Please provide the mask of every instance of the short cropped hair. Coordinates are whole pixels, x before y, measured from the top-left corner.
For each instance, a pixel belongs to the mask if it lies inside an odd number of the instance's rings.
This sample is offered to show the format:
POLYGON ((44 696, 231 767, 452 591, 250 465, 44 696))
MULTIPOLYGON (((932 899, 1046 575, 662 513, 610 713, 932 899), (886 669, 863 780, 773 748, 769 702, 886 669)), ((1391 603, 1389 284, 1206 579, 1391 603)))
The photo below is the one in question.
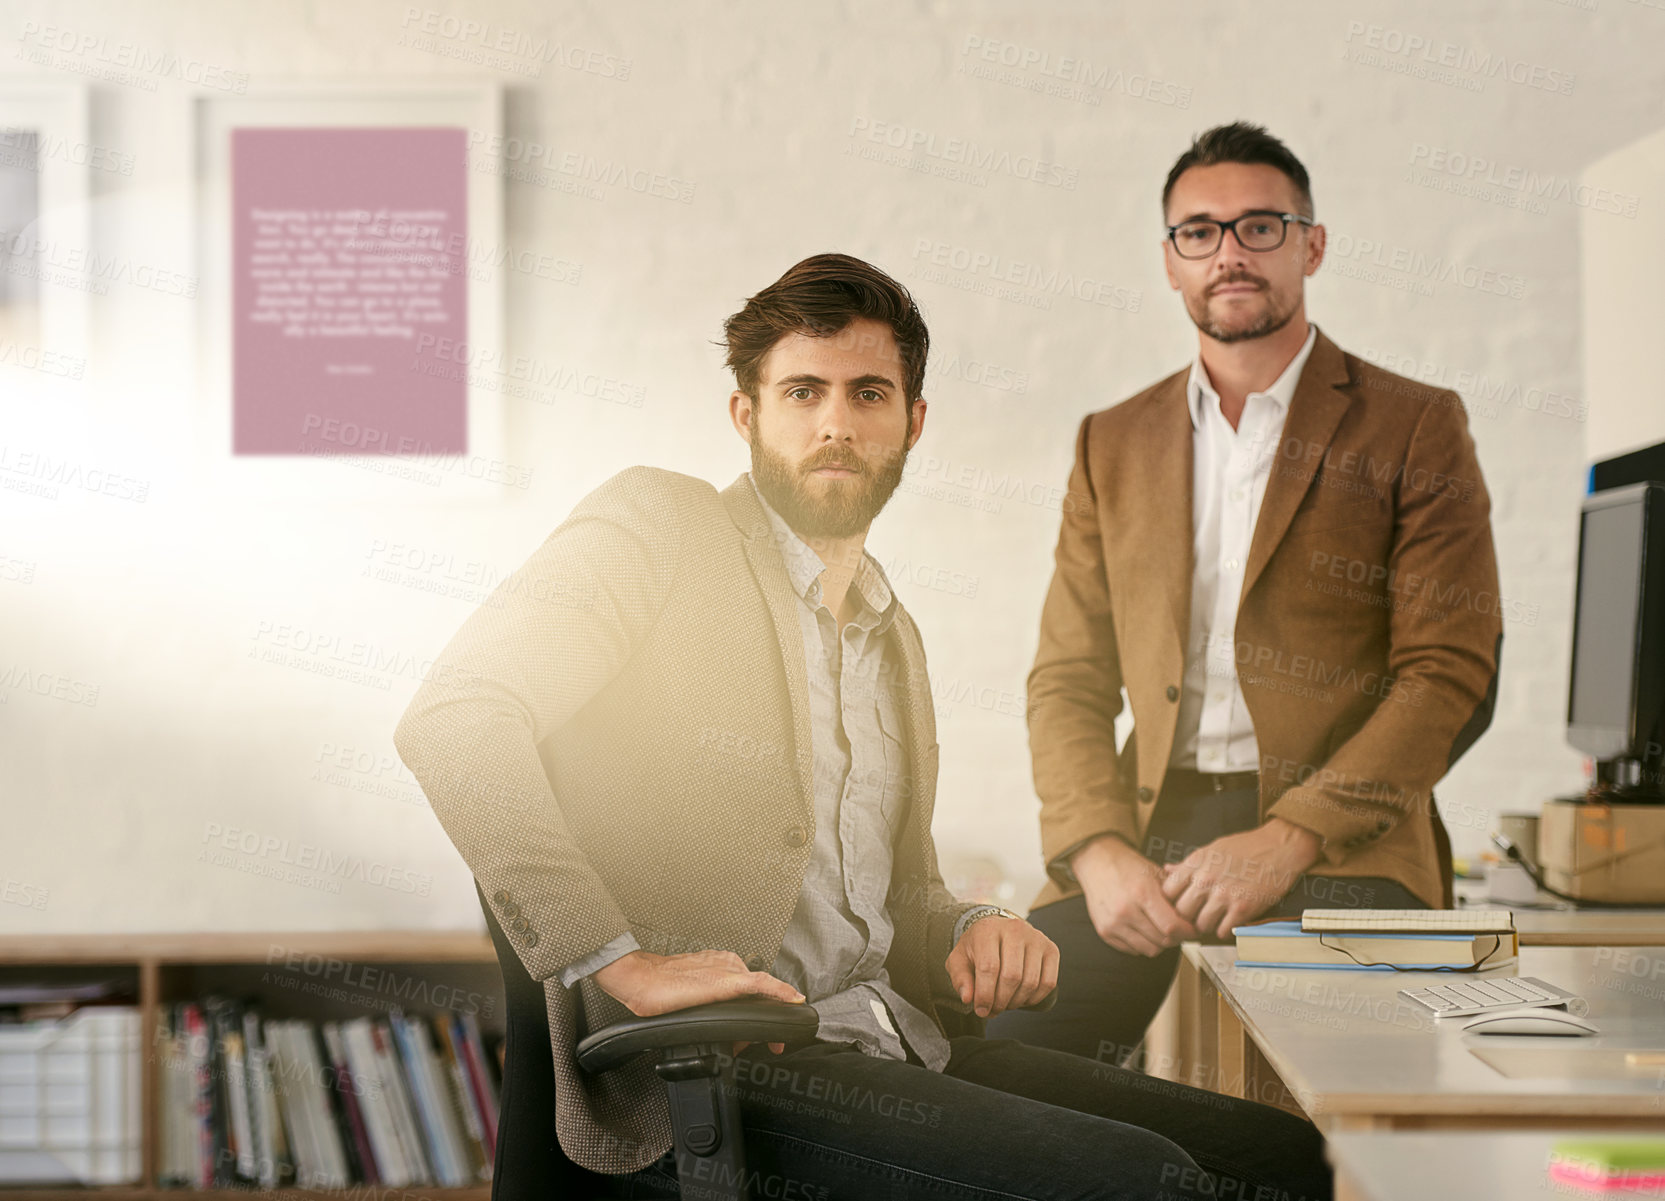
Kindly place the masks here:
POLYGON ((740 390, 755 398, 758 394, 759 374, 766 355, 783 337, 796 333, 823 338, 840 332, 859 318, 869 318, 889 325, 900 352, 904 396, 908 411, 922 394, 929 340, 925 323, 908 289, 876 266, 848 255, 826 252, 803 259, 772 284, 748 299, 744 307, 725 321, 726 365, 733 371, 740 390))
POLYGON ((1272 135, 1262 126, 1244 122, 1235 122, 1209 129, 1195 136, 1191 145, 1175 162, 1167 177, 1162 196, 1163 213, 1166 218, 1169 199, 1179 177, 1188 169, 1225 163, 1269 164, 1287 176, 1295 186, 1301 215, 1313 217, 1313 205, 1308 172, 1300 161, 1281 140, 1272 135))

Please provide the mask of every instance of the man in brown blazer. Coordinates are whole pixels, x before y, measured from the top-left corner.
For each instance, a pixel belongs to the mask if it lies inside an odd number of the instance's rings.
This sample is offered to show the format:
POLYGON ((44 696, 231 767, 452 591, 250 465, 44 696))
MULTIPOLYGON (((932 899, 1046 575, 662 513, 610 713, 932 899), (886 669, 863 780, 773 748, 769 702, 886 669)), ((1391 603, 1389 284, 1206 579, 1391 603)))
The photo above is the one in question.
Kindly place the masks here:
POLYGON ((1488 498, 1459 396, 1388 373, 1344 352, 1305 318, 1303 287, 1325 253, 1305 169, 1283 144, 1259 127, 1237 123, 1204 132, 1175 164, 1164 191, 1166 273, 1198 329, 1199 351, 1191 367, 1082 422, 1028 696, 1030 741, 1048 879, 1029 917, 1063 952, 1058 1003, 1045 1013, 1008 1013, 991 1024, 991 1033, 1116 1062, 1137 1045, 1171 983, 1183 939, 1229 939, 1236 924, 1318 908, 1450 906, 1453 894, 1449 847, 1432 788, 1491 722, 1503 630, 1488 498), (1134 728, 1118 749, 1115 725, 1126 692, 1134 728))
MULTIPOLYGON (((864 546, 868 527, 900 481, 906 453, 923 431, 927 330, 907 290, 872 266, 840 254, 802 261, 728 320, 731 422, 750 448, 753 468, 724 490, 671 471, 632 467, 593 491, 456 634, 399 724, 394 740, 547 1003, 560 1150, 583 1168, 657 1188, 670 1170, 671 1125, 664 1088, 645 1061, 589 1077, 576 1064, 573 1047, 585 1028, 751 993, 815 1004, 821 1026, 813 1044, 737 1049, 736 1071, 751 1170, 769 1196, 962 1195, 1120 1197, 1329 1194, 1318 1136, 1308 1125, 1270 1108, 1187 1089, 1152 1097, 1141 1076, 1021 1043, 981 1038, 979 1017, 1049 1001, 1058 971, 1057 947, 1016 914, 957 901, 940 880, 931 832, 938 748, 921 636, 864 546)), ((508 1097, 502 1137, 544 1145, 550 1115, 518 1112, 508 1097)))

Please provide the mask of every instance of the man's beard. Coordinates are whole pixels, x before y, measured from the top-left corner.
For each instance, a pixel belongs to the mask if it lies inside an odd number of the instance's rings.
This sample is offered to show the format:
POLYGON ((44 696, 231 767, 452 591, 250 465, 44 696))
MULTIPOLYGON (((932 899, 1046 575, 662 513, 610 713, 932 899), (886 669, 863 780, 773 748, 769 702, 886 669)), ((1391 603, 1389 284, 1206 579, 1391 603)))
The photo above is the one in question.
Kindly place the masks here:
POLYGON ((833 444, 823 448, 801 464, 795 465, 765 445, 755 412, 751 443, 752 477, 764 499, 802 538, 846 538, 865 530, 883 508, 900 483, 907 454, 906 441, 895 451, 884 455, 877 465, 863 461, 853 450, 833 444), (809 474, 818 468, 835 466, 847 468, 859 473, 849 478, 827 480, 825 496, 812 495, 809 474))
POLYGON ((1247 276, 1234 276, 1210 286, 1217 287, 1225 283, 1248 282, 1260 284, 1268 299, 1268 306, 1259 317, 1246 326, 1228 328, 1209 317, 1209 296, 1205 294, 1198 308, 1189 310, 1195 325, 1206 335, 1218 342, 1228 344, 1266 337, 1284 328, 1292 319, 1299 306, 1294 302, 1281 312, 1276 307, 1276 298, 1264 282, 1247 276))

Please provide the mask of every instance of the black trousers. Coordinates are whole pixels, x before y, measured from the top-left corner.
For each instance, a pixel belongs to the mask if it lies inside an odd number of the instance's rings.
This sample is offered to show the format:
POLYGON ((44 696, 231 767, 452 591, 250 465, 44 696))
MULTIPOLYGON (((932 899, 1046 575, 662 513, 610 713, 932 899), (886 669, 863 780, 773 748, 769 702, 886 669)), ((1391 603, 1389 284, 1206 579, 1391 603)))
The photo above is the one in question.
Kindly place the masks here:
MULTIPOLYGON (((1180 952, 1175 946, 1152 957, 1118 951, 1102 941, 1091 923, 1084 896, 1078 895, 1035 909, 1028 920, 1058 945, 1061 955, 1057 1002, 1049 1011, 1011 1011, 989 1020, 989 1037, 1010 1038, 1115 1064, 1123 1062, 1139 1045, 1176 975, 1180 952)), ((1258 789, 1252 786, 1225 791, 1183 792, 1165 787, 1154 809, 1142 852, 1155 863, 1180 862, 1193 850, 1222 836, 1259 826, 1258 789)), ((1302 875, 1288 894, 1261 917, 1297 917, 1305 908, 1426 908, 1425 903, 1396 882, 1385 878, 1302 875)))
MULTIPOLYGON (((951 1059, 942 1073, 905 1062, 868 1056, 847 1043, 813 1043, 776 1056, 751 1047, 735 1061, 736 1084, 743 1113, 748 1177, 753 1197, 827 1201, 1251 1201, 1328 1201, 1332 1189, 1320 1134, 1310 1123, 1276 1109, 1009 1040, 964 1035, 951 1039, 951 1059)), ((696 1170, 679 1188, 670 1156, 637 1174, 611 1178, 601 1196, 629 1198, 699 1197, 703 1179, 696 1170)))

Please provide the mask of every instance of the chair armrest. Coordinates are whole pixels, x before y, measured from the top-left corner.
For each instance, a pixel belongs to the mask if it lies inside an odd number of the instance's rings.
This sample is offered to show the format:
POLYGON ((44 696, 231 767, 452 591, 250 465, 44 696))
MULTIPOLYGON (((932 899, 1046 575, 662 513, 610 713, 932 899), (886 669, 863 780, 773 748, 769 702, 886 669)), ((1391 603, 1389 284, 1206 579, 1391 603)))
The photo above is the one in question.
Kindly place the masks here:
POLYGON ((696 1044, 726 1044, 734 1041, 767 1042, 791 1042, 813 1038, 818 1028, 818 1013, 808 1003, 790 1003, 763 997, 748 997, 696 1006, 648 1017, 629 1017, 583 1037, 576 1045, 576 1056, 582 1069, 593 1073, 607 1070, 644 1051, 696 1044))

